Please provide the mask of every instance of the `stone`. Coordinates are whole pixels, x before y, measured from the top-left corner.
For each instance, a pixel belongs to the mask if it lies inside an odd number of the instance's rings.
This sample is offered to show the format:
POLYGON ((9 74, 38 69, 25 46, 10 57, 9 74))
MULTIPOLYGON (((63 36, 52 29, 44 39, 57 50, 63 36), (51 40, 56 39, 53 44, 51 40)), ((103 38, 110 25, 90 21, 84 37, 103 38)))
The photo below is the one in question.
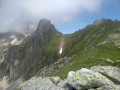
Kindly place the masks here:
POLYGON ((116 62, 120 62, 120 60, 116 60, 116 62))
POLYGON ((84 68, 80 70, 79 70, 72 74, 74 76, 72 76, 68 78, 67 78, 66 82, 68 85, 69 86, 75 89, 80 90, 84 90, 93 88, 94 89, 102 87, 103 90, 105 89, 109 90, 112 89, 116 89, 117 90, 118 87, 110 80, 106 77, 101 74, 102 73, 96 72, 95 72, 91 70, 84 68))
POLYGON ((112 60, 108 59, 105 60, 109 62, 111 63, 114 63, 112 60))
MULTIPOLYGON (((34 77, 29 80, 25 82, 21 85, 20 86, 21 90, 65 90, 63 88, 59 86, 59 87, 54 83, 52 82, 54 81, 51 81, 51 78, 47 77, 43 78, 39 77, 34 77)), ((59 79, 58 81, 59 77, 52 77, 52 80, 54 80, 55 82, 59 81, 59 79)))
POLYGON ((116 68, 117 67, 107 66, 97 66, 93 67, 91 69, 83 68, 79 70, 75 71, 70 71, 68 74, 67 78, 65 80, 59 79, 61 78, 57 76, 55 77, 34 77, 20 85, 19 86, 21 90, 120 90, 120 81, 119 83, 120 77, 120 69, 116 68))
POLYGON ((74 77, 72 76, 76 73, 74 71, 70 71, 68 74, 67 78, 69 78, 74 77))
POLYGON ((117 80, 120 81, 120 69, 115 67, 109 66, 94 66, 96 67, 92 67, 91 70, 97 72, 99 72, 108 76, 112 77, 117 80))
POLYGON ((57 85, 60 81, 60 77, 56 76, 57 77, 52 77, 50 78, 52 82, 53 82, 57 85))

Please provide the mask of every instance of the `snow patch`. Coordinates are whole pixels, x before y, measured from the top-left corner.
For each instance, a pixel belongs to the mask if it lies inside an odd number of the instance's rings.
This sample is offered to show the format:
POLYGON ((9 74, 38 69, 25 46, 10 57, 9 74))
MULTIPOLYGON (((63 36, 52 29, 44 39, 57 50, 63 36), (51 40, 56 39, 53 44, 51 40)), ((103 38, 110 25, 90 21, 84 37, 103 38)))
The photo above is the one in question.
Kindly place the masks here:
POLYGON ((10 43, 13 44, 17 41, 17 38, 16 38, 10 43))
POLYGON ((30 34, 26 34, 25 37, 31 36, 30 35, 30 34))
POLYGON ((62 46, 59 52, 60 55, 62 52, 62 46))

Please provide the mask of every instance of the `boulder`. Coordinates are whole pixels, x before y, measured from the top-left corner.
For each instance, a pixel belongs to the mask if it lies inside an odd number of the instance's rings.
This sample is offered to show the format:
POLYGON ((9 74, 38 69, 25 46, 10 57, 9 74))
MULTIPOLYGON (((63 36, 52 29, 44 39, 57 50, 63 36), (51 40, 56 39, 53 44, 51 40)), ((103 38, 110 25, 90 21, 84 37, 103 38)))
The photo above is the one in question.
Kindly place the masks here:
POLYGON ((86 68, 82 68, 81 70, 77 70, 76 72, 74 71, 70 71, 68 74, 67 78, 65 80, 59 79, 61 78, 57 76, 55 77, 43 77, 45 78, 39 77, 34 77, 29 80, 25 82, 19 86, 21 90, 120 90, 120 70, 118 68, 110 66, 94 66, 96 67, 92 67, 90 70, 86 68))
POLYGON ((67 82, 68 86, 72 87, 74 89, 80 90, 93 89, 102 88, 102 90, 112 90, 110 89, 118 90, 119 87, 117 86, 110 80, 106 77, 101 74, 102 73, 96 72, 95 72, 91 70, 84 68, 82 69, 77 71, 73 73, 71 74, 73 75, 68 74, 68 78, 66 80, 66 84, 67 82))
POLYGON ((120 69, 115 67, 109 66, 94 66, 96 67, 92 67, 91 70, 97 72, 101 73, 107 77, 110 77, 117 80, 115 81, 118 82, 119 85, 120 83, 120 69))
POLYGON ((63 90, 62 86, 60 87, 61 86, 57 86, 59 80, 60 83, 61 81, 60 82, 59 77, 55 78, 57 77, 48 78, 50 77, 41 78, 43 77, 34 77, 32 78, 21 85, 20 84, 20 89, 23 90, 63 90), (57 82, 57 84, 54 83, 57 82), (54 82, 53 83, 53 81, 54 81, 54 82))

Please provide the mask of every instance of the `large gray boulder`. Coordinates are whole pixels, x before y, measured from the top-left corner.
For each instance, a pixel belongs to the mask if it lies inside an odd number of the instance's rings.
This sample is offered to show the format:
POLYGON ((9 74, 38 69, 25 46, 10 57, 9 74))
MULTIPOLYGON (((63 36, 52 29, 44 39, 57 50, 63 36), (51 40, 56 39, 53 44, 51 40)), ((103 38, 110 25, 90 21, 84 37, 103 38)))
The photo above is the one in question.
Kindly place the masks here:
POLYGON ((91 70, 84 68, 75 72, 72 72, 74 71, 68 73, 68 78, 66 79, 66 83, 71 87, 74 89, 80 90, 93 89, 101 88, 103 90, 112 90, 110 89, 114 90, 118 90, 120 89, 119 86, 115 85, 112 81, 100 73, 99 72, 95 72, 91 70))
POLYGON ((120 69, 115 67, 109 66, 95 66, 91 68, 91 70, 97 72, 101 73, 107 77, 109 77, 113 78, 117 80, 118 84, 120 84, 120 69))
POLYGON ((21 85, 20 84, 20 89, 23 90, 65 90, 61 87, 65 84, 62 80, 61 81, 59 77, 50 77, 52 78, 48 77, 42 78, 40 77, 36 78, 38 77, 34 77, 32 78, 21 85))
POLYGON ((20 85, 19 88, 22 90, 120 90, 120 70, 118 68, 110 66, 94 66, 96 67, 92 67, 90 70, 86 68, 82 68, 81 70, 77 70, 75 73, 75 71, 71 71, 68 73, 68 77, 64 81, 60 79, 61 78, 57 76, 55 77, 43 77, 45 78, 39 77, 34 77, 20 85))

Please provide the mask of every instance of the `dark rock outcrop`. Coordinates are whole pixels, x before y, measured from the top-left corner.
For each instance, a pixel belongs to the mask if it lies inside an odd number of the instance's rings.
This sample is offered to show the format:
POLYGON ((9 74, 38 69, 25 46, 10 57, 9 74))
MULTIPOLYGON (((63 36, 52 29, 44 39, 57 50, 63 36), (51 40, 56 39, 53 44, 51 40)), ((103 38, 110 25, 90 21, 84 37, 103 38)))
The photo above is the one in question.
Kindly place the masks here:
MULTIPOLYGON (((55 52, 51 51, 52 52, 57 55, 55 55, 53 55, 46 59, 46 57, 45 52, 43 55, 43 49, 46 45, 49 42, 57 36, 61 35, 62 34, 58 32, 54 26, 49 20, 43 19, 42 19, 39 24, 36 31, 30 36, 23 41, 20 45, 12 46, 8 51, 7 56, 6 54, 5 59, 0 68, 0 73, 2 78, 4 74, 5 75, 9 77, 10 81, 14 81, 18 78, 22 76, 26 79, 30 78, 31 76, 35 75, 36 72, 41 68, 49 64, 54 62, 58 57, 56 56, 59 54, 57 54, 58 48, 57 48, 55 52)), ((55 42, 53 43, 57 43, 59 42, 55 42)), ((48 53, 50 53, 49 51, 48 53)))

